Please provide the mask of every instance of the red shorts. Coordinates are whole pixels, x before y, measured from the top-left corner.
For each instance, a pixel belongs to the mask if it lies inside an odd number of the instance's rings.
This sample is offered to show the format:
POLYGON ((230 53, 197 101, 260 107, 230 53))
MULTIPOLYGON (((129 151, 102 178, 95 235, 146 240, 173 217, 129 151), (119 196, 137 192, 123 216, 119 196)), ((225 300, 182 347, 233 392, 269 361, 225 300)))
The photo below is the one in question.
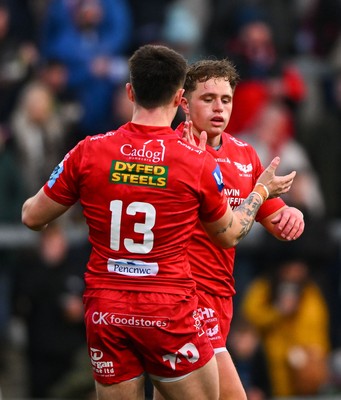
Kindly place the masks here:
POLYGON ((197 312, 197 297, 192 295, 174 295, 170 294, 104 290, 87 290, 84 297, 88 350, 95 380, 103 384, 112 384, 135 378, 145 371, 158 377, 173 378, 183 376, 205 365, 213 357, 214 352, 210 342, 203 328, 197 312))
POLYGON ((200 317, 204 323, 206 332, 216 353, 226 350, 226 343, 233 315, 233 304, 232 297, 220 297, 198 290, 197 292, 199 300, 198 306, 198 310, 200 317))

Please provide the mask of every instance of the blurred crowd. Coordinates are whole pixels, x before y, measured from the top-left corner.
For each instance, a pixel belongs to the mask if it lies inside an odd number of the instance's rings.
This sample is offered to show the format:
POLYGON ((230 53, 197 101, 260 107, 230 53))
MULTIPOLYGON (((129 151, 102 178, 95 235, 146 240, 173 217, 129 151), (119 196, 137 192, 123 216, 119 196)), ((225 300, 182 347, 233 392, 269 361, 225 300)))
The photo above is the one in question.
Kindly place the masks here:
MULTIPOLYGON (((0 331, 0 397, 45 398, 94 399, 93 384, 86 352, 82 308, 83 273, 89 249, 80 210, 75 209, 33 240, 22 233, 20 222, 22 202, 42 186, 67 151, 85 136, 112 130, 130 119, 132 109, 124 90, 128 75, 127 60, 135 49, 146 43, 166 44, 182 53, 189 62, 204 58, 229 58, 234 62, 241 78, 234 95, 234 109, 227 131, 247 141, 255 147, 264 166, 277 154, 282 158, 279 173, 297 170, 296 181, 284 201, 304 211, 307 231, 294 243, 275 242, 255 225, 249 236, 238 247, 235 272, 237 292, 233 327, 227 344, 251 400, 261 400, 284 396, 341 394, 341 274, 340 239, 335 228, 341 218, 341 1, 335 0, 0 0, 0 331), (11 228, 18 230, 9 240, 11 228)), ((180 110, 174 121, 174 127, 183 119, 180 110)))

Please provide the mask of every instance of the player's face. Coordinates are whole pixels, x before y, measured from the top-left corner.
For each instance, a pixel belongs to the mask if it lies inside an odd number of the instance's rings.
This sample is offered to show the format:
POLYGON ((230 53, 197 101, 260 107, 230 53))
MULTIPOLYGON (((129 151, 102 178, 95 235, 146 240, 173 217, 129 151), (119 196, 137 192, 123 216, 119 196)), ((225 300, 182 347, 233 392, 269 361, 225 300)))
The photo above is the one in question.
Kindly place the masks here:
POLYGON ((197 85, 197 89, 192 93, 188 102, 189 116, 193 123, 194 132, 201 133, 204 129, 208 135, 208 143, 212 145, 210 142, 215 142, 218 138, 220 141, 220 136, 229 122, 232 110, 232 103, 233 93, 229 81, 222 78, 213 78, 205 82, 199 82, 197 85))

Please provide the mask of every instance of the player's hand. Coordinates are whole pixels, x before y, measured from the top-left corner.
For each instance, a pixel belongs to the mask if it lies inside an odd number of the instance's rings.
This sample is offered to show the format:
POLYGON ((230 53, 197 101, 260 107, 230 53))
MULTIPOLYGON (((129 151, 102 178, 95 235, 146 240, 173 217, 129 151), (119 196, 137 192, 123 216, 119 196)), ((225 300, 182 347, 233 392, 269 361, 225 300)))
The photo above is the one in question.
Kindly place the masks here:
POLYGON ((199 144, 196 143, 194 134, 193 133, 193 125, 192 121, 185 121, 184 124, 183 135, 183 139, 184 139, 193 146, 195 146, 204 151, 206 150, 207 137, 207 133, 204 131, 201 132, 199 139, 199 144))
POLYGON ((283 239, 288 240, 295 240, 301 236, 304 230, 305 226, 304 217, 301 211, 294 207, 286 207, 281 210, 271 221, 272 224, 276 225, 278 229, 281 233, 280 234, 283 239))
POLYGON ((269 194, 268 198, 272 198, 277 197, 288 192, 290 189, 297 171, 293 171, 289 174, 284 176, 276 176, 275 173, 278 166, 280 162, 280 157, 275 157, 271 162, 269 166, 265 169, 256 182, 265 186, 269 194))

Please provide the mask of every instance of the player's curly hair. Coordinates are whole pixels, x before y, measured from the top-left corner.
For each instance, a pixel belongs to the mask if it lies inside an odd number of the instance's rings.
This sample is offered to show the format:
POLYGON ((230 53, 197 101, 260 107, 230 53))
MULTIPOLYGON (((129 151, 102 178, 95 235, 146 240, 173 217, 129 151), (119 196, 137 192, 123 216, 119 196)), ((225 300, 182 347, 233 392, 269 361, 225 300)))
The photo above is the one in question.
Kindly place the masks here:
POLYGON ((208 59, 198 61, 188 66, 186 78, 184 86, 185 92, 184 96, 188 95, 196 89, 198 82, 205 82, 213 78, 223 78, 227 80, 230 84, 233 91, 234 91, 239 80, 239 75, 235 67, 231 61, 225 58, 220 60, 208 59))

